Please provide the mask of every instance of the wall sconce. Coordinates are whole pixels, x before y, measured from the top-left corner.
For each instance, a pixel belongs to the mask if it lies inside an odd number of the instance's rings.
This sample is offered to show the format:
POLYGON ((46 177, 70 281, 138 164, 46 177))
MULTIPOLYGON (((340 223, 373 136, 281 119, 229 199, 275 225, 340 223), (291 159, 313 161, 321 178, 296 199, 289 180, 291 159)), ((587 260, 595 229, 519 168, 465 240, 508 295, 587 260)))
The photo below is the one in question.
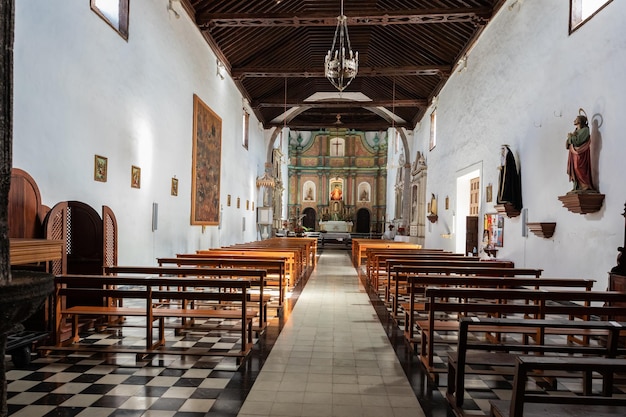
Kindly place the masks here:
POLYGON ((216 73, 216 74, 222 81, 225 78, 224 73, 225 68, 223 63, 218 59, 216 59, 217 68, 216 73))

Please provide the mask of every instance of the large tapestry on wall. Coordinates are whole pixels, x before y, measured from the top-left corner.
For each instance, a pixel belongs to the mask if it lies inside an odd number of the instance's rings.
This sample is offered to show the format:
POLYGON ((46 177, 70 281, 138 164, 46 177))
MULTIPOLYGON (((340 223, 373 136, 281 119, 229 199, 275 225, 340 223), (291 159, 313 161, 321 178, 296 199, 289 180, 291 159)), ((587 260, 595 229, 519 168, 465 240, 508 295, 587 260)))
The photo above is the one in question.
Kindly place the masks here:
POLYGON ((193 131, 192 180, 191 225, 219 225, 219 210, 221 158, 222 119, 210 109, 199 97, 194 94, 193 131))

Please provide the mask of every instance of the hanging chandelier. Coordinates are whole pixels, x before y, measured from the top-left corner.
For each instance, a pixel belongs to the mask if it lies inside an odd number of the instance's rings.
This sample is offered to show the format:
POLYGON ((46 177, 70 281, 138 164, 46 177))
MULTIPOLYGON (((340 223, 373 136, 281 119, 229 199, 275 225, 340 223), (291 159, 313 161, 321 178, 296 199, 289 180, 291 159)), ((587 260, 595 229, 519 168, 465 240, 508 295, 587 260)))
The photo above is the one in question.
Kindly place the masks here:
POLYGON ((341 14, 337 18, 338 21, 334 36, 332 47, 328 52, 325 59, 325 77, 341 92, 346 88, 356 76, 358 71, 358 52, 352 51, 348 34, 347 19, 343 12, 343 0, 341 0, 341 14))

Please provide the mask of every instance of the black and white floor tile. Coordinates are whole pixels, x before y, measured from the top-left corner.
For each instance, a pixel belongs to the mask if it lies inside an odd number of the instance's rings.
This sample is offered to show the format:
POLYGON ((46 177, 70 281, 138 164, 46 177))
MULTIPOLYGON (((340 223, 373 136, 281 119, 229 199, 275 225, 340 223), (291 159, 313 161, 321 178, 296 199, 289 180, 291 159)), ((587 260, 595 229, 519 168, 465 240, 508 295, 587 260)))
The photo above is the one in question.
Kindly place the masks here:
MULTIPOLYGON (((239 366, 235 358, 217 356, 155 355, 142 359, 133 354, 72 353, 60 352, 34 359, 27 367, 17 369, 8 361, 7 383, 9 416, 17 417, 235 417, 259 374, 269 353, 298 298, 299 289, 295 288, 282 314, 278 315, 274 309, 270 310, 272 317, 266 330, 255 338, 255 345, 249 357, 239 366)), ((404 340, 402 325, 391 319, 388 307, 372 292, 370 299, 405 371, 415 393, 427 417, 451 417, 455 415, 445 400, 446 373, 441 374, 437 386, 428 380, 416 356, 404 340)), ((468 416, 488 416, 490 399, 510 399, 512 377, 487 375, 469 375, 466 384, 464 412, 468 416)), ((175 335, 173 331, 167 333, 167 348, 172 349, 183 349, 195 347, 229 350, 236 349, 240 342, 237 331, 230 331, 222 325, 220 329, 196 330, 175 335)), ((126 327, 84 334, 81 343, 105 346, 118 344, 142 346, 144 336, 141 328, 126 327)), ((435 351, 435 363, 445 371, 447 354, 454 344, 440 344, 435 351)), ((577 382, 559 379, 557 388, 576 391, 580 388, 577 382)), ((616 395, 626 396, 626 385, 615 386, 616 395)), ((320 250, 342 250, 334 247, 320 250)), ((546 387, 536 386, 538 390, 546 387)))

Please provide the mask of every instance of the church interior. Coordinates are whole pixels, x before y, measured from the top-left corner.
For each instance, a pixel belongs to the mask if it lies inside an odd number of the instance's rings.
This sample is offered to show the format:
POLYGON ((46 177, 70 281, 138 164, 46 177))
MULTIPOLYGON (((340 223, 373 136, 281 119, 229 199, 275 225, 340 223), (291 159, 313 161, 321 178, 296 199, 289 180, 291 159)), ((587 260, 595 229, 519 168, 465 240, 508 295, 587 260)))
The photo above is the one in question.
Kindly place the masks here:
POLYGON ((626 184, 622 168, 626 148, 619 121, 626 107, 625 88, 626 44, 622 36, 626 2, 610 0, 378 0, 374 1, 212 0, 1 0, 2 86, 0 129, 3 133, 0 226, 0 344, 4 355, 0 417, 401 416, 450 417, 531 415, 543 401, 554 415, 624 415, 626 402, 626 272, 626 184), (464 350, 484 349, 492 356, 473 367, 464 350), (21 278, 30 273, 42 288, 19 289, 21 278), (526 369, 548 374, 524 385, 526 369), (498 362, 501 354, 518 351, 518 342, 530 350, 498 362), (500 307, 484 306, 491 296, 500 307))

